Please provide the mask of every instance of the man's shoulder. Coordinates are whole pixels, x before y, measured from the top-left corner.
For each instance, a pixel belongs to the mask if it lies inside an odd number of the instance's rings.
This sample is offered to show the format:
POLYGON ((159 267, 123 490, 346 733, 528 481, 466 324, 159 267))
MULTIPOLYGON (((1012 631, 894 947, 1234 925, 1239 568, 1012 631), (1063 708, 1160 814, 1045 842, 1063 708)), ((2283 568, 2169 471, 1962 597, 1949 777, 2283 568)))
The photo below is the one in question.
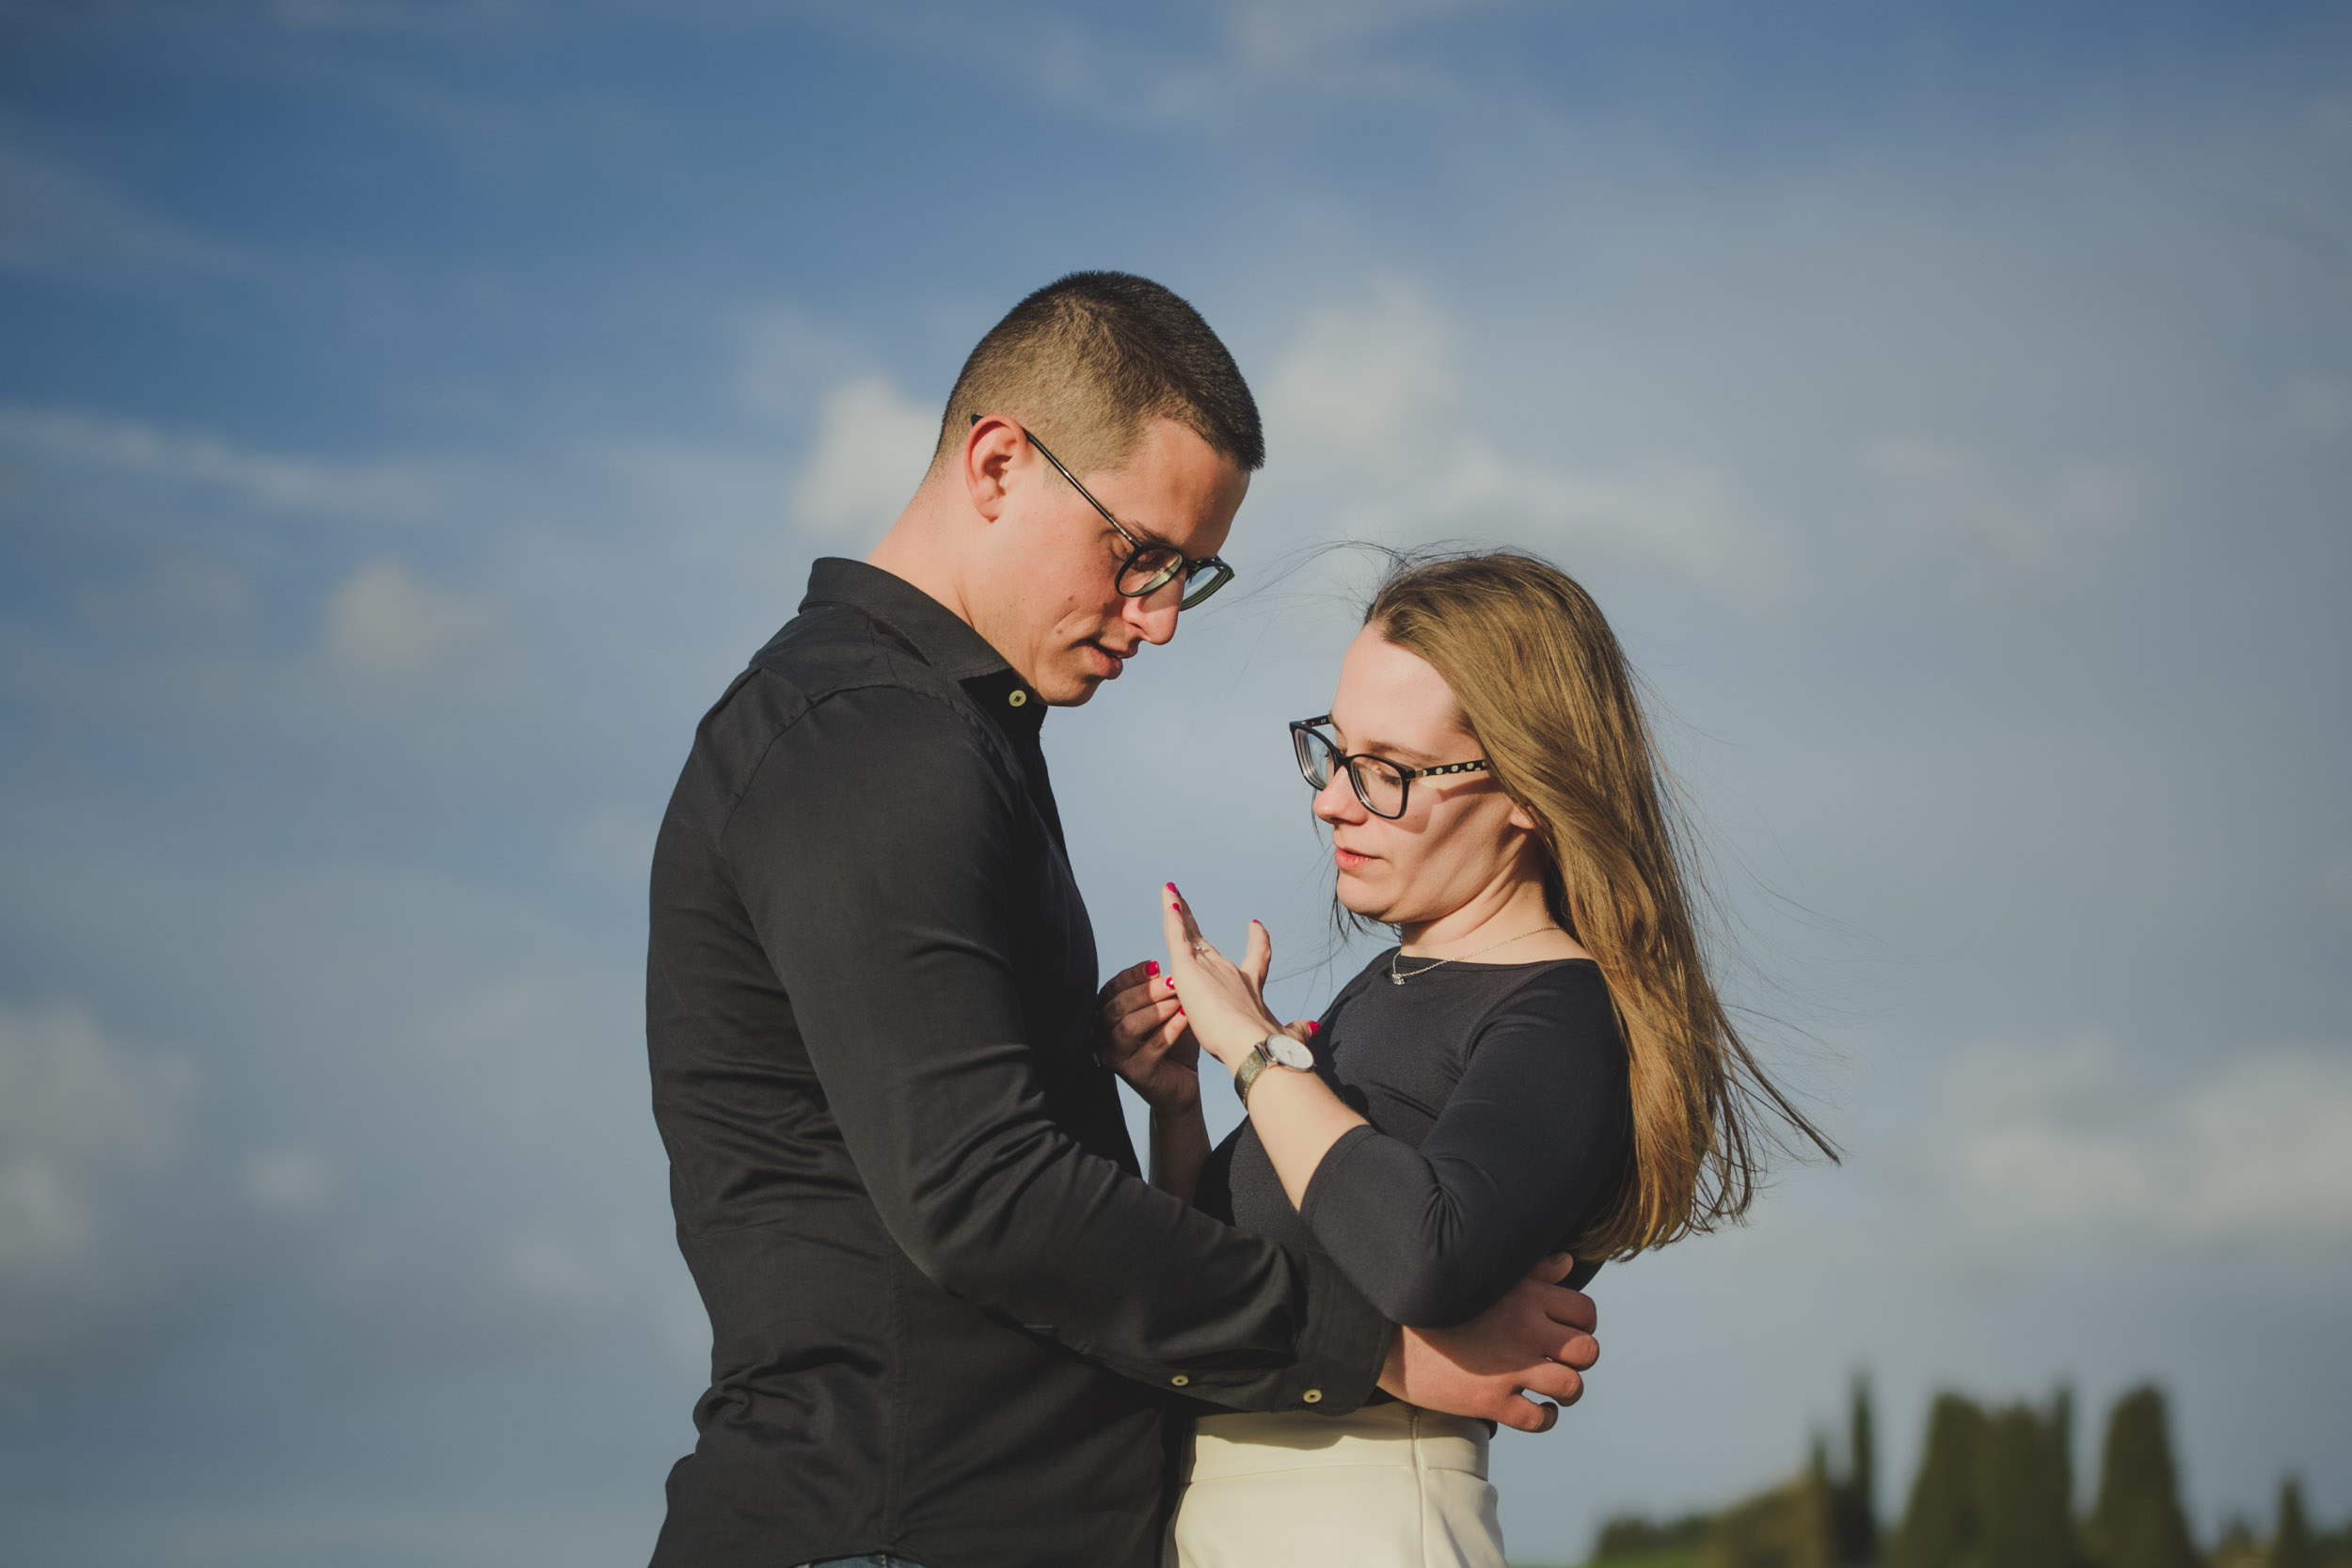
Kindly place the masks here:
POLYGON ((778 752, 812 749, 832 751, 870 745, 914 748, 939 768, 955 752, 993 758, 986 725, 959 685, 925 661, 880 622, 850 606, 819 605, 799 614, 759 650, 700 722, 682 791, 691 784, 723 818, 778 752))
POLYGON ((829 603, 809 606, 790 620, 750 659, 747 673, 770 675, 808 703, 817 703, 846 689, 890 686, 944 693, 954 686, 889 626, 863 610, 846 604, 829 603))
MULTIPOLYGON (((723 715, 745 739, 769 738, 797 723, 813 709, 850 693, 897 691, 942 700, 934 720, 954 726, 960 721, 950 716, 961 693, 956 684, 928 663, 884 625, 855 607, 827 603, 807 609, 789 621, 759 650, 705 720, 705 732, 723 715)), ((885 705, 915 715, 928 714, 930 705, 889 703, 885 705)))

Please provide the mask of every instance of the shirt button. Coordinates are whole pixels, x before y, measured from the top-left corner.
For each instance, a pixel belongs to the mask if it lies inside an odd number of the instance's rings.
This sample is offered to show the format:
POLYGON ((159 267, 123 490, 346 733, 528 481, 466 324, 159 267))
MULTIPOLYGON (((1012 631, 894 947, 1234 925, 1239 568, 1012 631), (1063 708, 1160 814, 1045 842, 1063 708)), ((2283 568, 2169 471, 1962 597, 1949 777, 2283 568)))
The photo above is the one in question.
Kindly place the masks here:
POLYGON ((1188 1386, 1190 1380, 1187 1374, 1177 1373, 1171 1379, 1172 1386, 1180 1387, 1188 1386))
POLYGON ((1025 705, 1028 699, 1027 693, 1021 689, 1014 689, 1008 698, 1009 705, 1017 708, 1025 705))
POLYGON ((1302 1396, 1303 1401, 1310 1404, 1319 1402, 1323 1396, 1322 1390, 1311 1388, 1305 1391, 1302 1396))

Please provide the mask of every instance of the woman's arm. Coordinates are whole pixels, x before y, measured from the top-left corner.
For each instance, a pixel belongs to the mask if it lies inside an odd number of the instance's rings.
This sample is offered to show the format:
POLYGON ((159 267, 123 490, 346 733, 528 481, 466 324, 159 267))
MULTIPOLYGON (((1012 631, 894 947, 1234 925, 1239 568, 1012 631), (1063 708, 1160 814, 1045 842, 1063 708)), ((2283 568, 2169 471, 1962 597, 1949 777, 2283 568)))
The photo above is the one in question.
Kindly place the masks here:
MULTIPOLYGON (((1486 1022, 1464 1076, 1419 1149, 1376 1131, 1314 1075, 1270 1067, 1259 1074, 1249 1096, 1250 1121, 1293 1203, 1324 1249, 1384 1315, 1400 1323, 1424 1325, 1465 1322, 1498 1298, 1592 1205, 1622 1169, 1627 1148, 1625 1065, 1607 993, 1596 971, 1581 966, 1529 989, 1486 1022)), ((1270 941, 1254 922, 1244 964, 1237 969, 1205 943, 1173 895, 1165 893, 1174 975, 1202 1048, 1232 1067, 1274 1026, 1259 992, 1270 956, 1270 941)))
MULTIPOLYGON (((1273 1033, 1287 1033, 1303 1042, 1317 1027, 1311 1022, 1280 1023, 1264 1005, 1262 992, 1271 958, 1271 939, 1261 923, 1252 920, 1244 959, 1237 968, 1206 941, 1171 883, 1161 894, 1171 962, 1161 983, 1167 995, 1178 993, 1197 1010, 1191 1026, 1198 1044, 1230 1070, 1236 1070, 1258 1043, 1273 1033)), ((1353 1129, 1370 1125, 1313 1073, 1269 1066, 1254 1079, 1246 1109, 1294 1207, 1300 1207, 1315 1171, 1332 1146, 1353 1129)))
POLYGON ((1482 1022, 1462 1076, 1419 1148, 1371 1130, 1349 1133, 1327 1152, 1298 1209, 1321 1246, 1391 1321, 1426 1324, 1462 1322, 1485 1308, 1589 1213, 1621 1176, 1628 1157, 1629 1112, 1624 1053, 1605 989, 1596 969, 1577 964, 1550 972, 1523 988, 1482 1022))
POLYGON ((1246 1105, 1252 1124, 1293 1206, 1303 1211, 1311 1182, 1330 1150, 1354 1128, 1370 1128, 1365 1119, 1337 1097, 1319 1075, 1309 1072, 1270 1068, 1258 1074, 1246 1105))

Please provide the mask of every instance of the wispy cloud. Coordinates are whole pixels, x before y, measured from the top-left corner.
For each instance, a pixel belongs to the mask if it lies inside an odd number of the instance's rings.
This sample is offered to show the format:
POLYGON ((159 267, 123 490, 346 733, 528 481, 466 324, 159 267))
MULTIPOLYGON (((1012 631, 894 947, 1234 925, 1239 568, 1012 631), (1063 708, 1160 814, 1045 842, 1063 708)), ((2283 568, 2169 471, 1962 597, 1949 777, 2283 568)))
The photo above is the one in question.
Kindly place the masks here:
POLYGON ((2275 1046, 2227 1053, 2200 1075, 2168 1088, 2153 1086, 2146 1062, 2095 1034, 2040 1044, 1979 1048, 1963 1056, 1947 1072, 1937 1165, 1957 1217, 1979 1236, 2131 1240, 2204 1247, 2256 1243, 2328 1247, 2352 1238, 2352 1050, 2275 1046))
POLYGON ((1463 18, 1477 11, 1495 8, 1495 0, 1227 0, 1221 8, 1227 40, 1239 61, 1256 68, 1293 68, 1325 62, 1415 25, 1463 18))
POLYGON ((153 1188, 184 1153, 193 1074, 186 1061, 133 1049, 110 1036, 86 1009, 63 1005, 24 1011, 0 1005, 0 1373, 86 1351, 120 1324, 125 1312, 152 1294, 162 1256, 161 1236, 146 1221, 153 1188))
POLYGON ((246 448, 209 435, 168 430, 142 420, 64 409, 0 405, 0 448, 24 463, 108 474, 165 484, 215 489, 253 506, 278 513, 374 519, 414 519, 433 513, 441 501, 441 486, 423 464, 405 461, 341 463, 246 448))
POLYGON ((1327 532, 1399 543, 1455 535, 1512 540, 1577 562, 1595 559, 1662 572, 1721 597, 1751 603, 1776 601, 1793 592, 1796 579, 1788 542, 1730 478, 1695 455, 1666 454, 1601 469, 1509 450, 1484 430, 1467 396, 1459 328, 1422 291, 1393 280, 1358 300, 1327 306, 1311 313, 1266 382, 1264 400, 1270 447, 1268 499, 1253 504, 1259 513, 1305 511, 1327 532))
POLYGON ((1942 558, 1980 573, 2011 578, 2039 577, 2059 568, 2083 547, 2127 531, 2137 518, 2145 488, 2135 473, 2118 464, 2090 461, 2065 462, 2042 479, 2020 481, 1985 453, 1957 442, 1907 434, 1872 442, 1859 451, 1855 465, 1873 499, 1867 522, 1874 544, 1890 559, 1942 558))
POLYGON ((0 267, 78 280, 122 281, 182 274, 221 274, 241 270, 245 262, 234 246, 199 233, 158 214, 70 164, 0 140, 0 267))

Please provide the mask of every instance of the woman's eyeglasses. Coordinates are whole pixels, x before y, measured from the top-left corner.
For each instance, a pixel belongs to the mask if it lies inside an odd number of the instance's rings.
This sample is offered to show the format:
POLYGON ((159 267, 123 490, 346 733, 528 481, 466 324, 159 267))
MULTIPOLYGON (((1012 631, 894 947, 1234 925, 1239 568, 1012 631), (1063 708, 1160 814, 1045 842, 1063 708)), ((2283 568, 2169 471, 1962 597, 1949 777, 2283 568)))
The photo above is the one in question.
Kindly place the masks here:
POLYGON ((1424 768, 1410 768, 1373 753, 1345 754, 1318 728, 1330 722, 1329 714, 1289 723, 1301 777, 1319 793, 1327 787, 1336 772, 1344 768, 1357 798, 1374 815, 1393 820, 1405 813, 1410 783, 1419 778, 1486 770, 1490 764, 1485 759, 1424 768))
MULTIPOLYGON (((1147 544, 1137 539, 1100 500, 1096 499, 1042 442, 1024 428, 1024 436, 1130 546, 1130 552, 1117 576, 1116 586, 1122 597, 1147 598, 1181 578, 1185 585, 1179 609, 1192 609, 1223 587, 1235 576, 1232 568, 1216 556, 1195 561, 1168 545, 1147 544)), ((977 425, 981 416, 973 415, 971 420, 977 425)))

